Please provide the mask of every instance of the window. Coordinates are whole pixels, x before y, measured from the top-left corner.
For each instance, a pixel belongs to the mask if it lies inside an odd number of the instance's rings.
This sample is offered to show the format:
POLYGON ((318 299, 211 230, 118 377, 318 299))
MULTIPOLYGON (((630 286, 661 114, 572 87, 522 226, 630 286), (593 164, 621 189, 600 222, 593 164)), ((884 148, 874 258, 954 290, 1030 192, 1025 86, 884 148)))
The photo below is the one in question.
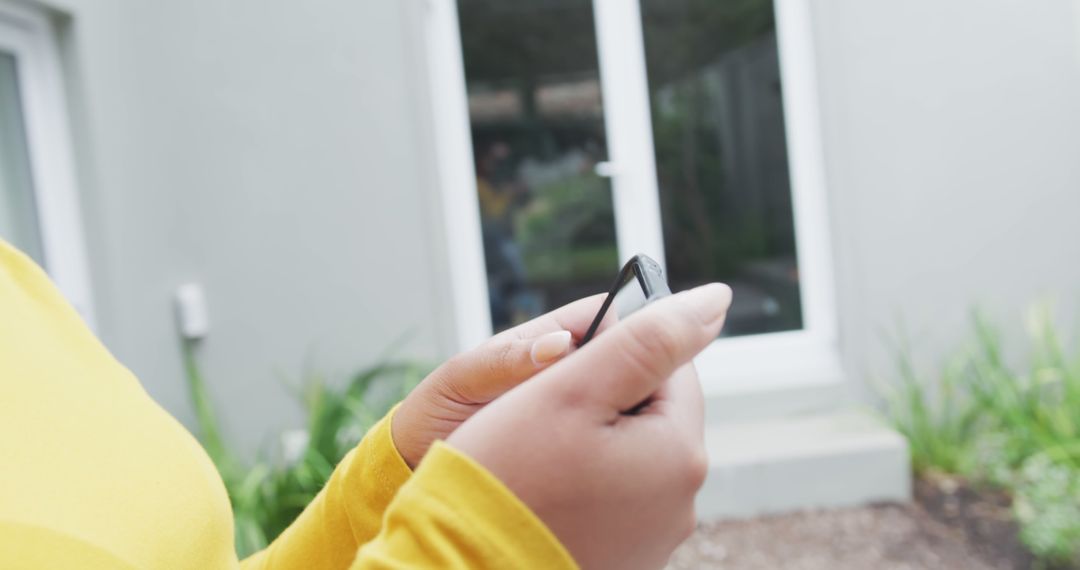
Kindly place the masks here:
POLYGON ((85 256, 67 123, 67 116, 55 31, 46 13, 25 6, 0 3, 0 235, 33 258, 45 268, 60 289, 88 323, 93 324, 90 283, 85 256))
POLYGON ((736 296, 724 334, 698 360, 708 390, 715 392, 839 380, 812 51, 807 0, 712 2, 701 0, 525 0, 509 3, 492 0, 432 0, 427 16, 437 150, 452 260, 459 329, 463 346, 579 296, 604 290, 622 261, 640 251, 664 263, 673 291, 716 279, 732 284, 736 296))
POLYGON ((674 291, 713 281, 726 281, 737 292, 725 328, 725 335, 740 335, 802 329, 797 257, 785 131, 778 49, 772 5, 766 2, 706 2, 698 0, 643 0, 641 8, 657 174, 668 277, 674 291))
POLYGON ((39 263, 44 263, 33 185, 19 90, 19 81, 16 60, 12 54, 0 51, 0 123, 4 126, 0 136, 0 183, 3 189, 0 195, 3 199, 0 215, 0 234, 39 263))
POLYGON ((460 0, 459 9, 473 153, 492 326, 498 331, 585 295, 607 289, 620 264, 610 180, 596 174, 596 167, 607 160, 606 128, 591 0, 564 0, 559 2, 460 0), (556 45, 535 39, 560 37, 556 45))

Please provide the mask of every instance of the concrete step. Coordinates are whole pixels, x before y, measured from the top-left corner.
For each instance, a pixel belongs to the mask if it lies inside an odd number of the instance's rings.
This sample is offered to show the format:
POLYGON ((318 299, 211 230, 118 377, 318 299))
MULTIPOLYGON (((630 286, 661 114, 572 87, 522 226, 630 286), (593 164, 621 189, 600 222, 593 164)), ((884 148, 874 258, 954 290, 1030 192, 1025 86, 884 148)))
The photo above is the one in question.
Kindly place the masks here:
POLYGON ((723 393, 709 393, 706 398, 706 417, 709 425, 717 426, 735 423, 761 422, 767 420, 806 416, 831 412, 856 406, 859 398, 853 394, 851 385, 839 378, 831 378, 818 382, 806 382, 769 389, 756 388, 748 390, 739 390, 723 393))
POLYGON ((712 425, 706 429, 706 444, 710 460, 709 474, 697 500, 698 517, 703 520, 722 518, 740 518, 814 508, 833 508, 885 501, 905 501, 910 499, 910 470, 907 444, 902 436, 867 413, 853 409, 808 415, 712 425))

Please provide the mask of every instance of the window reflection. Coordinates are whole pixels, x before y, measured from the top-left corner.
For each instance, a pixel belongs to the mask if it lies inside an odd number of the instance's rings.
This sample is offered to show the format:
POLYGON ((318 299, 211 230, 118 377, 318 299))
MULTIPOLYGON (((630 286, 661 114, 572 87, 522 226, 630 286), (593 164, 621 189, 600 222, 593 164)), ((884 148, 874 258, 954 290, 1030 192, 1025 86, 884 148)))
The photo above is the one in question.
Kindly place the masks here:
MULTIPOLYGON (((665 253, 673 291, 716 280, 730 282, 736 293, 725 334, 738 335, 798 329, 803 326, 778 53, 772 2, 761 0, 719 2, 708 0, 640 0, 665 253)), ((594 166, 608 157, 593 11, 590 0, 459 0, 458 7, 493 326, 499 330, 580 296, 604 290, 618 266, 610 181, 595 175, 594 166)))
POLYGON ((582 296, 605 290, 618 268, 613 208, 609 181, 594 175, 594 166, 607 155, 592 6, 588 0, 493 2, 489 0, 462 0, 458 2, 480 212, 493 327, 498 331, 582 296))
POLYGON ((716 280, 730 282, 736 294, 724 334, 735 335, 798 329, 803 327, 778 54, 772 3, 767 1, 715 2, 703 0, 642 0, 641 5, 667 268, 673 291, 716 280))

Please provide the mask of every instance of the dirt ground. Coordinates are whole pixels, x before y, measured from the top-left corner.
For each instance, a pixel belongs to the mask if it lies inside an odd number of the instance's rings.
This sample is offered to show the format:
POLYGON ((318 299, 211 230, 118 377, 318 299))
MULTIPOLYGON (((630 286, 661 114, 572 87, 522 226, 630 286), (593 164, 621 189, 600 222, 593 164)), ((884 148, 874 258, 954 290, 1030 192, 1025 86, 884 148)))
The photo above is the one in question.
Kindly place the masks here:
POLYGON ((702 524, 693 537, 680 547, 670 561, 669 570, 698 569, 735 569, 846 570, 850 569, 909 570, 967 569, 974 570, 1010 570, 1032 568, 1032 559, 1016 539, 1016 526, 1011 522, 1007 499, 999 495, 974 492, 951 481, 923 482, 916 489, 917 503, 908 504, 888 504, 840 510, 816 511, 746 520, 702 524))

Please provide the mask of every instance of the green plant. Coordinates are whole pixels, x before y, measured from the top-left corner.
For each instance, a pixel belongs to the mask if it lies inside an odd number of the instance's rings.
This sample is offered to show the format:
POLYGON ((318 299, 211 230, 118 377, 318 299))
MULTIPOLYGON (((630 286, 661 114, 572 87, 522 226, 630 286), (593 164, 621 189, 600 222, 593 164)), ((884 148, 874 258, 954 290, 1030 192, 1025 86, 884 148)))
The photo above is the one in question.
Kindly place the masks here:
POLYGON ((300 395, 307 417, 303 451, 295 457, 285 457, 279 444, 248 465, 224 439, 203 377, 198 368, 192 345, 186 342, 183 349, 187 377, 196 415, 200 439, 221 474, 233 506, 237 552, 241 558, 262 549, 288 526, 314 498, 329 478, 334 468, 371 426, 426 375, 427 368, 416 363, 387 360, 353 374, 342 386, 336 386, 319 374, 310 374, 301 382, 300 395))
POLYGON ((900 347, 900 381, 886 397, 887 413, 895 427, 908 438, 913 466, 917 472, 939 471, 960 475, 977 484, 987 484, 1005 488, 1014 498, 1014 513, 1021 528, 1021 539, 1044 564, 1080 564, 1080 350, 1069 355, 1045 305, 1032 311, 1028 317, 1029 349, 1020 361, 1027 364, 1020 368, 1009 362, 1000 332, 984 317, 976 312, 973 321, 973 338, 969 344, 950 358, 931 383, 915 371, 907 346, 900 347))
POLYGON ((957 390, 961 375, 966 366, 966 359, 961 357, 955 358, 945 366, 936 378, 937 393, 932 395, 915 371, 910 354, 906 350, 901 353, 899 360, 900 382, 887 399, 888 413, 895 427, 907 438, 914 469, 920 473, 936 470, 952 473, 966 472, 972 460, 972 447, 970 443, 975 436, 977 411, 968 399, 957 390))
POLYGON ((1046 454, 1037 454, 1027 459, 1018 472, 1013 486, 1015 515, 1021 526, 1021 539, 1033 552, 1038 553, 1044 561, 1059 565, 1080 562, 1080 478, 1076 469, 1058 462, 1046 454))

